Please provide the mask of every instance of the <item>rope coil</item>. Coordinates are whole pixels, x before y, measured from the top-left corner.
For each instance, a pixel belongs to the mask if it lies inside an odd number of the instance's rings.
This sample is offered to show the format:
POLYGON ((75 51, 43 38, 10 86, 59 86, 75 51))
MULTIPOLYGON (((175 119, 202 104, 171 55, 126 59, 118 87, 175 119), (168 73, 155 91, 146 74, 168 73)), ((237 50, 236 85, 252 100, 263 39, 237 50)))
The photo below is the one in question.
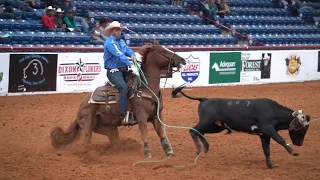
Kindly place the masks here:
MULTIPOLYGON (((185 129, 190 129, 195 131, 196 132, 205 139, 207 140, 200 132, 193 128, 185 126, 180 126, 168 125, 163 122, 160 117, 160 109, 161 105, 160 101, 158 97, 148 86, 148 84, 145 76, 143 72, 139 66, 138 67, 138 63, 136 59, 133 59, 134 64, 139 71, 139 82, 143 84, 156 98, 157 102, 157 117, 160 123, 164 126, 163 130, 166 138, 172 150, 173 150, 173 148, 167 135, 166 131, 166 127, 172 128, 185 129), (140 74, 141 74, 146 82, 146 83, 141 80, 140 74)), ((163 162, 168 160, 172 157, 170 156, 168 157, 167 157, 162 160, 139 161, 134 163, 132 166, 136 166, 135 165, 140 163, 163 162)), ((196 158, 194 162, 195 163, 200 156, 201 152, 196 158)), ((183 166, 172 166, 175 167, 179 167, 181 168, 183 166)))

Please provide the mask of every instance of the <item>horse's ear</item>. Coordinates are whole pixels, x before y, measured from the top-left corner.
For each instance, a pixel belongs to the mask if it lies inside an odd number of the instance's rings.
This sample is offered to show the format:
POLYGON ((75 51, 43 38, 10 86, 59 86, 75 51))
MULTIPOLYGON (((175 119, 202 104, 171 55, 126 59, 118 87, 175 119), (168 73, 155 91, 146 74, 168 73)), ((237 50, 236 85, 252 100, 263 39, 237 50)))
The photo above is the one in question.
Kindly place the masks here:
POLYGON ((159 41, 155 40, 154 39, 154 43, 153 41, 154 45, 160 45, 159 41))

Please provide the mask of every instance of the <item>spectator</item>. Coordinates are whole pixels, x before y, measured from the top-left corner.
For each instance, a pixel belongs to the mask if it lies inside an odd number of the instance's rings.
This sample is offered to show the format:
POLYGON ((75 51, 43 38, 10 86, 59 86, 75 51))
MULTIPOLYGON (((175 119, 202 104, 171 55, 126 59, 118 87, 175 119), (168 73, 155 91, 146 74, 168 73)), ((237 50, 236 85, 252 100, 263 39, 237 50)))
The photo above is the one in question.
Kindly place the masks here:
POLYGON ((227 2, 227 0, 221 0, 221 3, 220 4, 224 11, 226 15, 231 15, 234 13, 232 12, 231 12, 230 8, 227 2))
POLYGON ((81 31, 78 27, 77 29, 77 24, 75 18, 73 16, 73 11, 74 10, 70 9, 67 11, 67 15, 64 17, 63 21, 65 22, 67 29, 66 28, 67 32, 81 32, 81 31))
POLYGON ((13 8, 11 6, 7 6, 3 11, 4 12, 0 12, 0 18, 5 19, 14 19, 15 17, 13 8))
POLYGON ((62 30, 62 31, 66 31, 65 28, 66 30, 66 26, 64 22, 62 16, 62 12, 64 12, 60 9, 62 8, 58 8, 57 10, 54 18, 55 20, 56 27, 62 30))
POLYGON ((223 7, 221 3, 221 0, 216 0, 216 5, 218 9, 219 13, 219 15, 222 19, 225 15, 226 13, 226 11, 223 7))
POLYGON ((208 3, 210 11, 214 14, 212 15, 216 15, 220 12, 219 11, 215 3, 215 0, 209 0, 209 3, 208 3))
POLYGON ((18 0, 8 0, 7 2, 7 6, 11 6, 11 7, 19 9, 23 11, 32 12, 34 11, 34 9, 30 7, 28 3, 24 1, 18 0))
POLYGON ((95 44, 104 44, 104 43, 106 39, 106 38, 103 37, 101 32, 105 32, 103 31, 101 31, 100 28, 100 23, 98 22, 96 22, 95 26, 92 30, 92 42, 95 44))
POLYGON ((291 3, 288 4, 288 6, 290 10, 292 16, 298 17, 299 16, 298 9, 300 8, 298 2, 297 4, 296 0, 291 0, 291 3))
POLYGON ((45 13, 42 17, 42 22, 44 26, 44 30, 45 29, 48 31, 54 32, 59 31, 61 31, 61 29, 57 29, 56 26, 54 18, 52 14, 52 10, 53 10, 52 6, 48 6, 46 10, 46 15, 45 13))
MULTIPOLYGON (((108 23, 106 20, 101 20, 100 23, 100 32, 104 32, 104 29, 107 27, 108 23)), ((105 33, 101 33, 101 35, 104 39, 108 39, 107 38, 104 34, 105 33)))
POLYGON ((38 9, 42 9, 48 6, 47 5, 47 4, 42 2, 39 0, 26 0, 27 4, 28 3, 31 8, 38 9))
POLYGON ((62 9, 64 12, 68 12, 70 10, 68 9, 73 9, 73 11, 73 16, 75 20, 80 22, 80 23, 84 28, 86 32, 89 30, 89 26, 88 24, 84 18, 77 15, 76 9, 74 9, 73 8, 71 4, 71 0, 65 0, 63 6, 62 4, 62 9))
POLYGON ((205 23, 208 24, 210 23, 211 25, 210 21, 211 20, 215 19, 214 18, 214 15, 210 9, 209 4, 205 1, 207 0, 202 0, 200 4, 200 11, 202 11, 204 17, 206 17, 205 19, 205 23), (208 19, 206 19, 207 17, 208 19), (208 20, 209 18, 210 20, 208 20))

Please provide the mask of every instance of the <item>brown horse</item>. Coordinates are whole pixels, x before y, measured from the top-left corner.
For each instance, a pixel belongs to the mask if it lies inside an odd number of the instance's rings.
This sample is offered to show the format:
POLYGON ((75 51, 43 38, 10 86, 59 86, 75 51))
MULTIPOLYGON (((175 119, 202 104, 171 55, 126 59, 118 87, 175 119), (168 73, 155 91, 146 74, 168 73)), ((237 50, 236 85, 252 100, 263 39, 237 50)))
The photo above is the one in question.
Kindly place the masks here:
MULTIPOLYGON (((143 142, 144 142, 144 153, 145 157, 151 157, 148 141, 147 122, 152 122, 155 130, 160 138, 163 150, 164 150, 167 156, 174 155, 173 151, 165 136, 163 129, 163 125, 159 120, 157 114, 158 102, 155 95, 157 95, 160 105, 159 116, 160 120, 162 117, 161 113, 163 108, 162 97, 160 90, 160 81, 163 70, 167 72, 166 76, 172 76, 173 71, 173 67, 180 69, 182 63, 184 66, 186 63, 184 59, 178 55, 164 47, 159 45, 159 44, 156 40, 154 44, 142 46, 137 52, 142 55, 141 69, 146 78, 147 82, 142 79, 140 85, 136 85, 135 76, 131 73, 125 78, 128 85, 134 92, 134 96, 129 98, 129 108, 132 116, 137 119, 143 142)), ((123 125, 117 105, 117 103, 119 96, 118 90, 108 81, 105 86, 101 86, 91 93, 82 101, 77 113, 77 116, 75 120, 65 132, 60 128, 58 127, 53 128, 51 135, 51 143, 53 147, 58 148, 71 143, 78 137, 80 128, 84 137, 84 144, 86 145, 90 144, 92 133, 92 131, 99 134, 105 135, 108 137, 111 144, 116 143, 119 139, 118 126, 123 126, 123 125)), ((140 72, 140 77, 143 75, 140 72)))

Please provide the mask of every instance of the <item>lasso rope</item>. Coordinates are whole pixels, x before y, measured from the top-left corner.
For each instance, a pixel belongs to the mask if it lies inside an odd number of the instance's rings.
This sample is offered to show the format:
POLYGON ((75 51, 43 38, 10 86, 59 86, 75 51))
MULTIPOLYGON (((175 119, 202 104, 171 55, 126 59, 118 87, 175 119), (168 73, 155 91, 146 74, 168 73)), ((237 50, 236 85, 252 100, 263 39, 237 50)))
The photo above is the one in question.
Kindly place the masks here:
MULTIPOLYGON (((207 140, 200 132, 193 128, 184 126, 178 126, 168 125, 163 122, 160 117, 160 105, 161 107, 160 101, 157 95, 149 88, 147 84, 148 84, 144 74, 140 67, 139 67, 137 62, 136 59, 133 59, 134 64, 135 66, 139 71, 139 75, 141 74, 145 80, 146 82, 146 83, 142 81, 140 75, 139 78, 139 83, 141 83, 146 86, 147 89, 156 97, 157 103, 157 117, 160 123, 164 126, 163 130, 166 138, 173 152, 173 148, 167 136, 166 130, 166 126, 167 127, 182 129, 191 129, 198 133, 200 135, 206 140, 207 140)), ((159 162, 163 162, 171 158, 171 156, 170 156, 168 157, 167 157, 162 160, 152 160, 140 161, 136 162, 131 166, 135 166, 136 164, 143 163, 150 163, 155 162, 153 163, 159 162)), ((194 162, 195 164, 197 160, 200 157, 201 153, 196 157, 196 158, 194 162)), ((183 167, 181 166, 172 166, 175 167, 183 167)))

